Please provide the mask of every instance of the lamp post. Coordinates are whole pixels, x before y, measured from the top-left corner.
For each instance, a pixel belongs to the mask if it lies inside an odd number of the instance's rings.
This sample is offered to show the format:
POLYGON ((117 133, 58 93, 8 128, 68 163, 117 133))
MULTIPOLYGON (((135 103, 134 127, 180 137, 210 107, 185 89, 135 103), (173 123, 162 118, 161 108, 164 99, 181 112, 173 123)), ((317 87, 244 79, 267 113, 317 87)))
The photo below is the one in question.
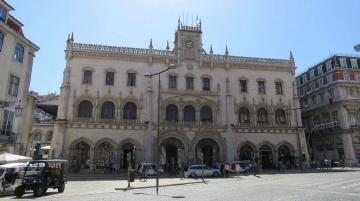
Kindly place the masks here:
MULTIPOLYGON (((298 122, 298 118, 297 111, 302 109, 304 109, 300 107, 298 108, 285 108, 285 110, 290 110, 295 111, 295 115, 296 127, 297 141, 299 153, 300 170, 303 171, 303 167, 302 152, 301 144, 300 140, 300 136, 298 128, 299 127, 298 122)), ((306 105, 305 108, 307 107, 306 105)))
POLYGON ((169 70, 177 68, 175 64, 169 64, 166 69, 156 73, 148 73, 144 75, 146 77, 150 79, 154 76, 158 75, 158 88, 157 107, 157 127, 156 146, 156 169, 157 167, 156 176, 156 193, 158 196, 159 186, 159 173, 160 163, 159 152, 160 154, 159 146, 159 142, 160 124, 160 83, 160 75, 165 72, 169 70))

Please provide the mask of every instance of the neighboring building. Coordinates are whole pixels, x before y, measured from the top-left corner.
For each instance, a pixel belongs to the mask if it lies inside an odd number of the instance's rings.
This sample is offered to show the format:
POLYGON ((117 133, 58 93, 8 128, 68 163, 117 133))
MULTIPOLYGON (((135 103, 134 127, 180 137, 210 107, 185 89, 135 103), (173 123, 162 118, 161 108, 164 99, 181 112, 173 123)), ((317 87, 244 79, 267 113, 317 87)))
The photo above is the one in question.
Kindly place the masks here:
POLYGON ((169 64, 176 64, 178 68, 167 72, 161 76, 160 132, 161 164, 169 167, 185 163, 200 163, 202 156, 205 164, 213 165, 219 162, 238 160, 250 160, 254 157, 263 168, 274 168, 281 161, 290 168, 296 165, 295 156, 307 157, 307 149, 303 128, 299 129, 299 139, 296 133, 296 114, 300 122, 300 110, 285 110, 299 107, 296 91, 295 78, 295 63, 291 54, 289 60, 231 56, 227 48, 224 55, 214 54, 211 47, 209 53, 203 51, 201 21, 195 26, 184 26, 179 20, 175 36, 174 47, 171 51, 168 42, 164 50, 154 49, 151 41, 148 49, 109 46, 75 43, 72 34, 68 38, 65 52, 66 63, 51 148, 53 157, 63 157, 69 160, 71 169, 78 170, 90 166, 91 170, 101 169, 111 164, 118 169, 127 168, 129 163, 133 165, 146 161, 150 162, 155 160, 157 113, 158 77, 151 80, 143 76, 148 72, 154 73, 166 69, 169 64), (302 154, 300 154, 298 143, 301 144, 302 154))
POLYGON ((335 161, 345 160, 348 162, 351 160, 353 164, 359 163, 360 157, 360 134, 359 130, 360 104, 360 56, 339 55, 335 55, 326 59, 310 68, 306 72, 301 74, 296 78, 302 111, 302 118, 306 131, 307 139, 311 141, 310 145, 312 158, 319 161, 324 161, 325 158, 335 161))
POLYGON ((25 130, 25 119, 27 115, 27 101, 30 82, 34 55, 39 49, 38 47, 25 37, 22 31, 22 23, 9 14, 10 11, 14 10, 10 5, 3 0, 0 0, 0 120, 1 124, 0 131, 0 149, 4 151, 22 153, 23 149, 22 144, 22 136, 25 130))
POLYGON ((358 52, 360 52, 360 44, 359 44, 355 46, 354 45, 354 49, 358 52))

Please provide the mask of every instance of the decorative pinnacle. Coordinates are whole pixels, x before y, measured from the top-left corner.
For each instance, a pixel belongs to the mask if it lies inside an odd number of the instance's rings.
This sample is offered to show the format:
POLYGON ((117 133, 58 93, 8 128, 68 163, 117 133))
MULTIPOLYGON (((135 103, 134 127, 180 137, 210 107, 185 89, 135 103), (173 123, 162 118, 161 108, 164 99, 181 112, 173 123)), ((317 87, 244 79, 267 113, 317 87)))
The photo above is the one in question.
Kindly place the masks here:
POLYGON ((74 41, 72 40, 74 40, 73 36, 73 32, 72 31, 70 40, 74 41))
POLYGON ((229 50, 228 52, 227 44, 226 46, 225 55, 228 56, 229 54, 229 50))
POLYGON ((213 50, 212 45, 211 43, 210 50, 210 54, 213 54, 213 50))
POLYGON ((292 51, 290 51, 290 61, 293 62, 294 62, 294 59, 292 51))
POLYGON ((168 52, 170 48, 169 47, 169 43, 167 39, 166 51, 167 50, 168 52))
POLYGON ((152 39, 150 39, 150 42, 149 49, 153 49, 152 39))
POLYGON ((178 19, 178 26, 177 27, 179 31, 180 29, 180 16, 178 19))

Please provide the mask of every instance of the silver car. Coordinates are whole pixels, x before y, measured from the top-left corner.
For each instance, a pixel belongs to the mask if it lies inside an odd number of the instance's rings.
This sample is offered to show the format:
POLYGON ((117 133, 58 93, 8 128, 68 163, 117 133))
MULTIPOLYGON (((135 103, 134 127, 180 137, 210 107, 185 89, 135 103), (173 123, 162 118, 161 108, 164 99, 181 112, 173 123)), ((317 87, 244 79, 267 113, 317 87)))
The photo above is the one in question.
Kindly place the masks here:
POLYGON ((185 173, 185 177, 189 177, 194 178, 203 176, 202 175, 203 172, 204 174, 204 176, 211 176, 216 177, 220 175, 220 171, 217 169, 215 169, 205 165, 192 165, 188 167, 187 171, 183 172, 185 173))

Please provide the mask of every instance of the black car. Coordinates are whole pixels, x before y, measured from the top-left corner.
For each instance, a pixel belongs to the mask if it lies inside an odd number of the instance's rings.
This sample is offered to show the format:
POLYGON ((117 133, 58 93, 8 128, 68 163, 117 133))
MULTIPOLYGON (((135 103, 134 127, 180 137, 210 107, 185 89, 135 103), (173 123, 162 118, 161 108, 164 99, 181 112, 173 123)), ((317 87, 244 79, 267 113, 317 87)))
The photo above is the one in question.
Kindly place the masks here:
POLYGON ((46 192, 48 188, 58 189, 58 192, 61 193, 64 191, 66 182, 66 175, 65 173, 67 161, 65 160, 36 160, 29 162, 29 165, 25 169, 24 175, 21 184, 15 190, 15 196, 19 197, 23 196, 24 192, 31 189, 36 197, 42 196, 46 192))

